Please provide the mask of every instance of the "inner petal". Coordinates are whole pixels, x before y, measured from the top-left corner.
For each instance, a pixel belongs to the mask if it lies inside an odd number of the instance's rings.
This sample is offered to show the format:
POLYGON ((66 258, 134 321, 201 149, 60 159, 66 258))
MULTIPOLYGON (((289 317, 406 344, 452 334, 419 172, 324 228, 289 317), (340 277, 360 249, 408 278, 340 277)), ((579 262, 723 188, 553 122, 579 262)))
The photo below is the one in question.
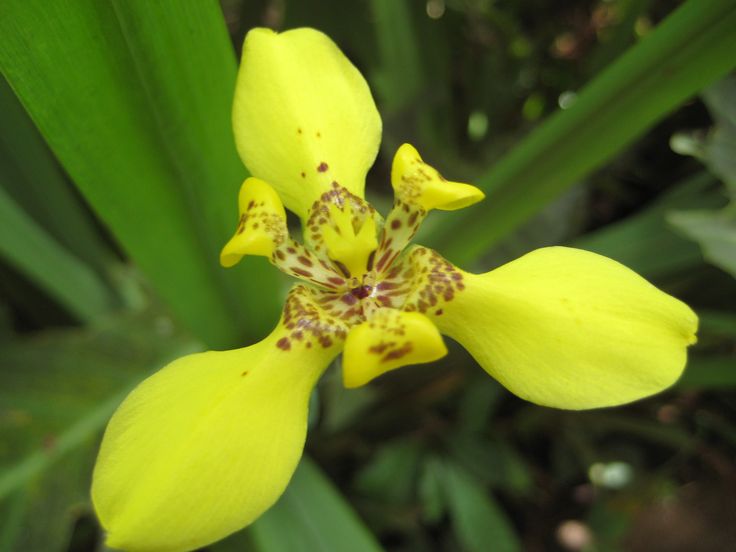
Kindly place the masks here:
POLYGON ((347 337, 343 354, 343 378, 345 386, 349 388, 362 386, 383 373, 411 364, 427 363, 439 359, 448 353, 438 329, 428 317, 416 312, 404 312, 393 309, 380 309, 366 321, 352 328, 347 337))

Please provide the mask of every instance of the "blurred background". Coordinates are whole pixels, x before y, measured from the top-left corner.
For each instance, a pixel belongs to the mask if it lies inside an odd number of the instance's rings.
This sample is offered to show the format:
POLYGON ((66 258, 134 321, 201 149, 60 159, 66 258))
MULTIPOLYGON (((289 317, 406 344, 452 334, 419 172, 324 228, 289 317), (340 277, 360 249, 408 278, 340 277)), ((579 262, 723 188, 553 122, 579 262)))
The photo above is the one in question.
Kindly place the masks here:
POLYGON ((368 197, 384 214, 391 203, 389 169, 395 147, 407 140, 449 178, 476 183, 489 194, 485 202, 463 212, 432 214, 418 239, 467 269, 486 271, 542 245, 568 244, 611 256, 694 307, 701 319, 700 335, 683 378, 669 391, 625 407, 576 413, 544 408, 519 400, 489 378, 458 345, 440 362, 396 371, 357 391, 342 389, 338 365, 328 370, 313 397, 306 457, 282 500, 253 526, 208 551, 564 551, 719 551, 736 549, 736 125, 736 80, 729 74, 736 64, 736 4, 726 0, 572 0, 563 3, 534 0, 224 0, 220 3, 202 0, 5 0, 0 7, 0 457, 0 551, 105 551, 87 492, 101 430, 130 387, 173 358, 198 349, 242 346, 260 339, 275 323, 289 282, 259 257, 227 272, 219 267, 218 252, 235 226, 237 190, 246 173, 235 152, 229 116, 240 45, 249 28, 313 26, 329 34, 367 78, 385 123, 382 149, 368 177, 368 197))

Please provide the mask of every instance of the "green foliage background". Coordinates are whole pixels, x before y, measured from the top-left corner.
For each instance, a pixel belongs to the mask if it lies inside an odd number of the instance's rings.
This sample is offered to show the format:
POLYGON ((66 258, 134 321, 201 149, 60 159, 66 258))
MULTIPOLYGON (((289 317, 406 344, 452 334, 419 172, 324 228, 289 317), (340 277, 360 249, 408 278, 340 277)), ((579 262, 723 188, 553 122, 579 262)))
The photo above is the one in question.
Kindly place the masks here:
POLYGON ((390 203, 387 169, 396 146, 409 140, 446 175, 476 183, 488 192, 488 200, 466 211, 434 215, 418 239, 464 266, 484 271, 537 247, 563 242, 611 256, 692 305, 702 318, 700 339, 684 376, 671 391, 624 408, 573 414, 524 404, 489 379, 458 346, 439 364, 404 369, 363 389, 345 391, 333 366, 313 397, 308 453, 281 501, 251 528, 209 548, 214 552, 320 550, 715 550, 736 539, 736 202, 736 81, 729 74, 736 64, 736 4, 727 0, 575 0, 564 4, 494 0, 221 0, 6 0, 0 4, 0 466, 0 551, 103 551, 104 547, 87 498, 90 472, 102 428, 128 389, 170 359, 195 350, 241 346, 257 340, 275 323, 287 284, 263 259, 249 259, 235 270, 222 271, 216 259, 237 218, 236 192, 246 172, 236 155, 229 120, 239 46, 251 26, 314 26, 330 34, 368 78, 385 122, 383 149, 369 176, 369 197, 383 211, 390 203))

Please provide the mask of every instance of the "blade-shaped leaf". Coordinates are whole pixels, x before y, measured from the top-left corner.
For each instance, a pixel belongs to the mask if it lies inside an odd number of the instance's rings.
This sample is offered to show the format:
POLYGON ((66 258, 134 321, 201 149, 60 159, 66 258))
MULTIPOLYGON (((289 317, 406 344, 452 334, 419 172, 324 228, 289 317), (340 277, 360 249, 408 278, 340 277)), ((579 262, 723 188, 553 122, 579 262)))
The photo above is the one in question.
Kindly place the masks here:
POLYGON ((228 346, 259 335, 275 320, 278 279, 264 277, 266 262, 246 261, 243 267, 227 273, 218 266, 218 252, 233 228, 237 218, 237 190, 246 173, 236 153, 229 121, 236 70, 235 59, 217 3, 191 0, 97 2, 93 0, 11 0, 0 4, 0 67, 66 171, 125 249, 144 271, 177 315, 211 346, 228 346))
POLYGON ((647 278, 658 280, 702 264, 702 254, 696 245, 677 235, 667 223, 667 216, 672 210, 689 207, 717 207, 724 203, 725 199, 718 189, 714 177, 704 172, 682 181, 651 206, 627 218, 576 239, 571 245, 610 257, 626 265, 647 278))
POLYGON ((104 274, 113 258, 113 254, 100 235, 91 217, 78 198, 40 135, 5 79, 0 76, 0 110, 3 114, 3 123, 0 127, 0 181, 14 199, 35 221, 68 250, 87 264, 104 274))
POLYGON ((0 460, 0 542, 7 547, 0 550, 64 550, 75 517, 87 511, 91 470, 99 434, 115 408, 132 386, 173 357, 202 348, 173 326, 165 315, 145 312, 100 320, 91 328, 55 331, 32 337, 6 342, 0 350, 0 460))
POLYGON ((639 43, 633 47, 586 86, 569 109, 556 112, 475 183, 488 192, 488 199, 465 215, 448 217, 434 229, 430 243, 458 264, 472 262, 484 251, 594 169, 600 166, 673 109, 736 65, 736 32, 736 4, 719 0, 689 0, 673 13, 639 43))
POLYGON ((462 549, 471 552, 492 550, 500 552, 510 552, 520 550, 521 546, 507 517, 488 492, 484 491, 482 485, 455 463, 443 462, 442 474, 440 479, 447 506, 458 540, 462 545, 462 549))
POLYGON ((381 548, 334 486, 314 463, 305 456, 302 461, 285 493, 277 503, 252 526, 249 532, 257 550, 264 552, 330 552, 338 550, 349 550, 353 552, 378 552, 381 548))
POLYGON ((80 320, 88 321, 105 312, 112 306, 113 300, 109 290, 96 273, 57 242, 47 233, 17 205, 4 189, 0 186, 0 255, 46 292, 80 320))

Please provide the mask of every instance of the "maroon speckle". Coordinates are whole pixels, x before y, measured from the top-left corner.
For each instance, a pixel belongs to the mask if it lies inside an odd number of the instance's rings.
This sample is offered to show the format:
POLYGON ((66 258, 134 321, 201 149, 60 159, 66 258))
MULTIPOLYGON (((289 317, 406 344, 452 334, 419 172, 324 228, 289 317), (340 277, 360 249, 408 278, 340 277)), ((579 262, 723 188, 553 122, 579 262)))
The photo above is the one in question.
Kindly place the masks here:
POLYGON ((350 277, 350 273, 346 266, 342 263, 339 261, 335 260, 333 261, 336 267, 341 271, 344 276, 348 278, 350 277))
POLYGON ((296 274, 300 275, 304 277, 310 278, 313 276, 312 272, 302 269, 298 267, 291 267, 291 270, 296 274))
POLYGON ((413 226, 415 223, 419 214, 418 211, 414 211, 410 216, 408 222, 409 226, 413 226))
POLYGON ((367 285, 362 285, 364 286, 357 287, 351 290, 351 294, 358 299, 364 299, 370 296, 372 291, 372 287, 367 285))
POLYGON ((318 165, 317 170, 319 172, 325 172, 327 171, 329 167, 327 163, 323 161, 318 165))
POLYGON ((401 358, 405 356, 412 351, 412 347, 411 343, 405 343, 401 348, 392 350, 385 355, 380 361, 385 362, 392 360, 396 360, 401 358))
POLYGON ((435 315, 439 316, 443 314, 443 309, 438 309, 435 313, 435 315))
POLYGON ((395 230, 399 229, 401 226, 401 221, 397 219, 396 219, 392 221, 391 226, 392 229, 395 230))
POLYGON ((358 302, 358 299, 352 291, 350 294, 346 294, 341 297, 341 301, 346 304, 349 305, 353 305, 358 302))
POLYGON ((277 347, 285 351, 291 350, 290 349, 290 342, 288 338, 286 337, 282 337, 284 338, 279 339, 277 343, 276 342, 277 347))
POLYGON ((312 261, 306 257, 304 256, 298 256, 298 261, 303 265, 308 267, 312 267, 313 265, 312 261))
POLYGON ((376 252, 374 249, 369 255, 367 262, 367 270, 370 271, 373 269, 374 262, 375 258, 375 254, 376 252))

